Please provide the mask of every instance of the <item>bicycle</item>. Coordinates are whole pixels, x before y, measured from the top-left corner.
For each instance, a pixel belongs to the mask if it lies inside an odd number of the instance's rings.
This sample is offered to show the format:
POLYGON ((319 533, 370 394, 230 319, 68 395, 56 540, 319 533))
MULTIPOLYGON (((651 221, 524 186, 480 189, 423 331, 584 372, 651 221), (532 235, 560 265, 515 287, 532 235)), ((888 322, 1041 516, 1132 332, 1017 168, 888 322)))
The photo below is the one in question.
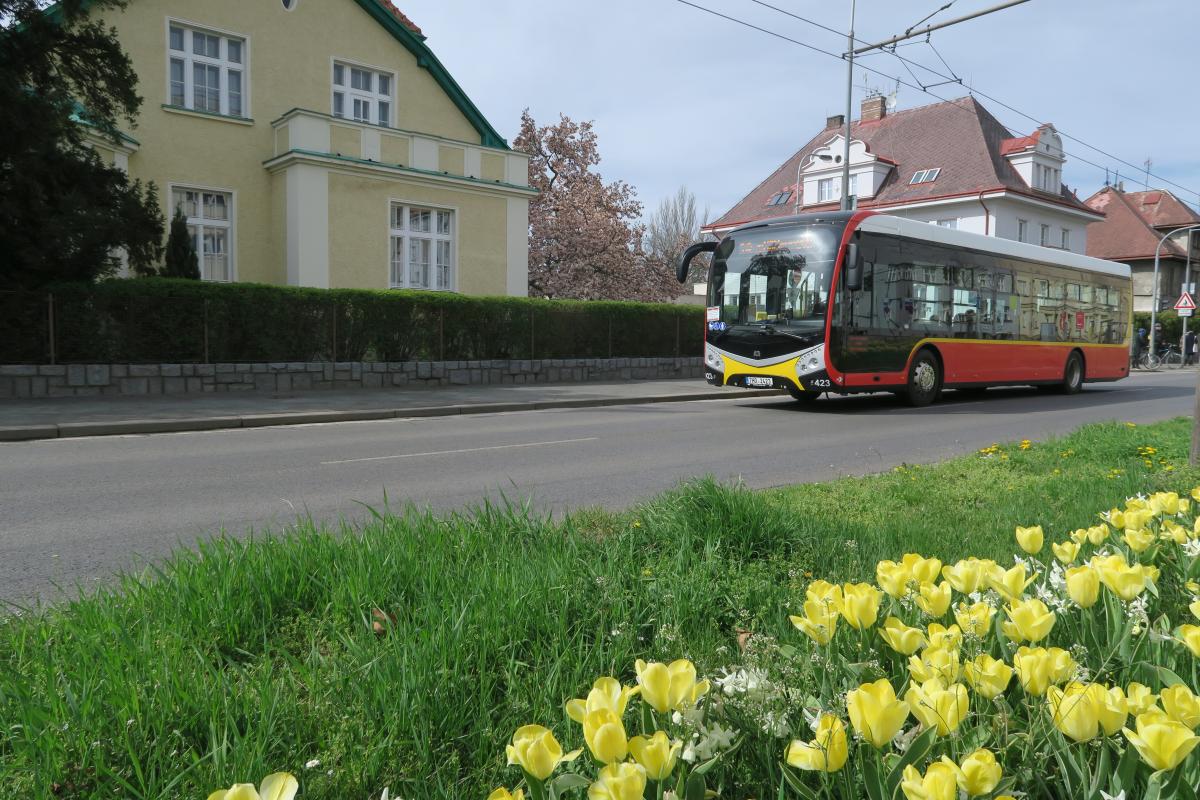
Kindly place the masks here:
POLYGON ((1178 368, 1182 368, 1184 359, 1183 355, 1179 348, 1174 344, 1170 344, 1161 350, 1159 354, 1160 363, 1169 367, 1178 368))
POLYGON ((1162 362, 1159 356, 1146 350, 1139 354, 1134 360, 1133 366, 1138 369, 1150 371, 1156 371, 1160 366, 1162 362))

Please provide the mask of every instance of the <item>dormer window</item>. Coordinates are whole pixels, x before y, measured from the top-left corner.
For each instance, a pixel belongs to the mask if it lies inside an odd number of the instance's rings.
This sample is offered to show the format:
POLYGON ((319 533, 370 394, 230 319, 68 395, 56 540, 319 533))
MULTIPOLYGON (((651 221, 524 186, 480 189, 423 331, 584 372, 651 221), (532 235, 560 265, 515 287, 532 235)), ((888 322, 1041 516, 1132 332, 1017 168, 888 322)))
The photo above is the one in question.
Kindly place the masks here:
POLYGON ((782 191, 771 197, 766 205, 771 206, 775 206, 787 204, 792 196, 792 191, 782 191))
POLYGON ((933 182, 938 176, 940 172, 940 168, 934 168, 917 171, 910 180, 910 185, 933 182))

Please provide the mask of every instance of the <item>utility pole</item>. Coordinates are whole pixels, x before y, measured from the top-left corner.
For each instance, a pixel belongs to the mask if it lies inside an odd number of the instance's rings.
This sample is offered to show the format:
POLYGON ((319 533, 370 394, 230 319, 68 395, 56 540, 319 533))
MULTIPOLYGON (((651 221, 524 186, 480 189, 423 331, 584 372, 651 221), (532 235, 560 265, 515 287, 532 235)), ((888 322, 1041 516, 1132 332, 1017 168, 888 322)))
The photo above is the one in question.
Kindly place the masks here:
POLYGON ((931 32, 1028 2, 1030 0, 1012 0, 940 23, 930 25, 920 28, 911 28, 902 34, 877 43, 856 48, 853 31, 855 0, 851 0, 851 23, 848 38, 848 51, 842 55, 848 61, 847 84, 847 105, 844 136, 841 209, 849 210, 849 199, 848 195, 850 167, 849 162, 849 149, 852 111, 851 104, 853 73, 853 61, 855 56, 927 34, 931 32))

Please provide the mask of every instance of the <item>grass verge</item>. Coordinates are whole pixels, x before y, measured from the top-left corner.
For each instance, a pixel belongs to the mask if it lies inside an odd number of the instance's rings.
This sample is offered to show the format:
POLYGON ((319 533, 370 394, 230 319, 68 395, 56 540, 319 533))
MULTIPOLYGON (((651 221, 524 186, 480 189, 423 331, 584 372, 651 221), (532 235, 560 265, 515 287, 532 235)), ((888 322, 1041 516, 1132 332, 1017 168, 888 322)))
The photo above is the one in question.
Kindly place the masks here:
MULTIPOLYGON (((1179 420, 1141 427, 1115 423, 1089 426, 1064 439, 1022 447, 1014 443, 933 466, 907 467, 873 476, 757 493, 700 480, 623 514, 585 511, 552 521, 520 507, 485 506, 466 514, 440 516, 410 510, 381 512, 362 527, 327 530, 309 523, 248 541, 219 538, 169 560, 153 575, 126 578, 116 590, 0 621, 0 797, 188 798, 281 769, 301 778, 303 800, 377 797, 386 785, 396 797, 478 797, 516 778, 503 765, 503 745, 521 723, 565 721, 561 703, 584 693, 596 676, 610 673, 629 681, 634 659, 691 658, 704 675, 736 661, 738 630, 793 638, 788 619, 813 571, 828 579, 871 579, 876 560, 915 551, 950 561, 966 555, 1000 558, 1011 553, 1014 525, 1040 523, 1055 542, 1131 494, 1164 489, 1182 491, 1200 483, 1200 473, 1185 467, 1190 421, 1179 420), (374 607, 396 616, 379 636, 370 627, 374 607)), ((728 797, 764 792, 743 771, 728 797)), ((581 745, 578 729, 556 724, 567 748, 581 745)))

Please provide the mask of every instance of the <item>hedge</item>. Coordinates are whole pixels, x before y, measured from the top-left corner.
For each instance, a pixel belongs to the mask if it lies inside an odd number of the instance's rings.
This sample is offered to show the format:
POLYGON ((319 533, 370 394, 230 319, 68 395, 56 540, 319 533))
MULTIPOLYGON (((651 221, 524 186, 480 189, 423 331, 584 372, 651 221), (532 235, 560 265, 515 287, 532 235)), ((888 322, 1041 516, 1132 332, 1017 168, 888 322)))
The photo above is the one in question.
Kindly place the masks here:
POLYGON ((598 357, 667 357, 702 353, 703 309, 692 306, 599 301, 573 301, 499 297, 475 297, 419 291, 329 290, 243 283, 219 284, 173 279, 108 280, 97 284, 59 284, 41 293, 0 293, 0 363, 90 363, 471 360, 598 357))

